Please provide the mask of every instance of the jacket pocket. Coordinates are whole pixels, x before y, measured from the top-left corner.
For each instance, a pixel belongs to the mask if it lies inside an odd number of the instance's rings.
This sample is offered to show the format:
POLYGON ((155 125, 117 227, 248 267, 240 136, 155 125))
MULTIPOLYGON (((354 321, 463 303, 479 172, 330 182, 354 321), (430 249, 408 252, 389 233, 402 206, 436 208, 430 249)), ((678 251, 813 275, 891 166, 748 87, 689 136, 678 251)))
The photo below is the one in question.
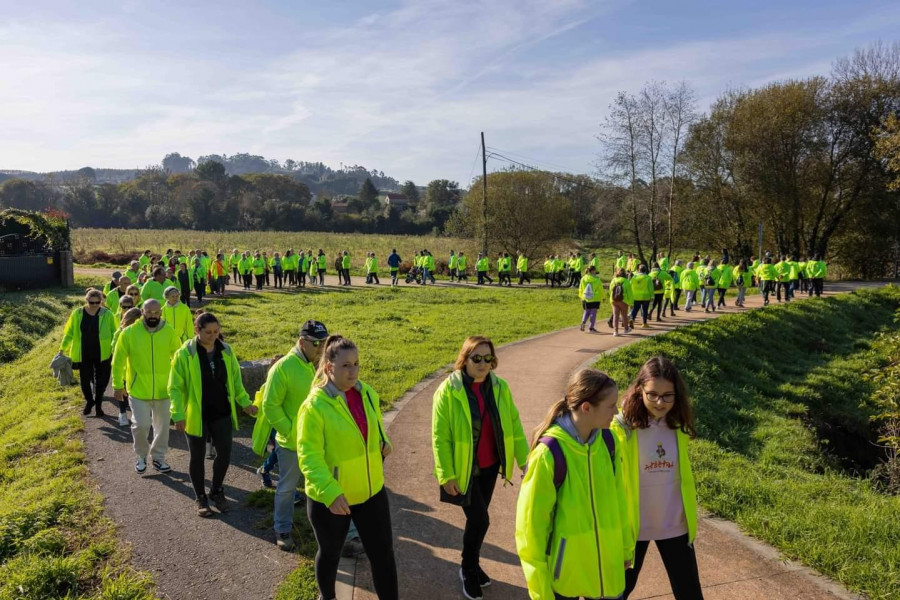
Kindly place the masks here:
POLYGON ((561 538, 559 543, 558 550, 554 566, 554 570, 553 574, 554 580, 558 580, 561 574, 567 542, 566 538, 561 538))

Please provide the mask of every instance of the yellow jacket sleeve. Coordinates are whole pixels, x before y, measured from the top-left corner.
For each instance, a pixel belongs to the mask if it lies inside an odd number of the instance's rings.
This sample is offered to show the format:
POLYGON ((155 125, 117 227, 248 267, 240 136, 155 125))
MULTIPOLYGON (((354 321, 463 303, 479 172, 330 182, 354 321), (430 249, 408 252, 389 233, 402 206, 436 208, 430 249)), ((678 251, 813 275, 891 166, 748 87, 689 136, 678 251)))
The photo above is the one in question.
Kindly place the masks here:
POLYGON ((553 479, 554 469, 552 453, 544 446, 540 445, 531 453, 529 467, 522 484, 517 503, 515 536, 517 551, 525 576, 529 597, 533 600, 554 600, 555 596, 552 586, 552 576, 547 549, 552 532, 557 495, 553 479))
POLYGON ((315 403, 308 398, 301 407, 297 425, 297 449, 298 459, 308 488, 311 488, 308 494, 321 498, 325 506, 330 506, 343 492, 340 485, 331 472, 325 460, 325 426, 321 414, 315 409, 315 403))
MULTIPOLYGON (((432 420, 432 446, 435 464, 435 474, 439 484, 443 485, 450 481, 458 478, 458 474, 455 472, 451 424, 451 407, 452 397, 449 385, 445 383, 436 392, 433 399, 432 420)), ((461 486, 465 482, 458 482, 461 486)))
POLYGON ((285 438, 291 438, 291 428, 295 425, 285 412, 283 408, 283 403, 287 391, 283 375, 279 369, 275 369, 270 374, 265 386, 265 390, 262 403, 263 414, 275 430, 285 438))

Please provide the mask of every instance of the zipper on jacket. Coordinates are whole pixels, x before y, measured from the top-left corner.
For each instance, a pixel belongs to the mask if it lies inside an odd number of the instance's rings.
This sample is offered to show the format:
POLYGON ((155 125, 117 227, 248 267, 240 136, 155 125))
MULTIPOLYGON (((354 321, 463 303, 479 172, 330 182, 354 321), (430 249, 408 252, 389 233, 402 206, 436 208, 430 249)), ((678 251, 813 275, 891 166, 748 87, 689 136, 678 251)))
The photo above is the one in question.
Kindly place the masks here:
POLYGON ((152 375, 151 382, 152 386, 151 391, 151 399, 155 401, 155 359, 154 344, 153 335, 154 334, 150 333, 151 343, 151 371, 152 375))
POLYGON ((594 495, 593 490, 593 475, 591 467, 591 446, 588 446, 587 451, 588 474, 590 498, 591 502, 591 508, 593 520, 593 527, 598 559, 598 565, 600 581, 600 597, 604 597, 603 588, 602 559, 600 550, 599 537, 597 530, 597 519, 594 495))
POLYGON ((554 569, 554 580, 558 580, 561 574, 561 570, 563 562, 564 555, 566 547, 566 538, 561 538, 560 543, 559 550, 557 558, 554 569))
MULTIPOLYGON (((364 452, 366 459, 367 480, 369 497, 372 498, 371 470, 370 463, 367 440, 363 435, 357 424, 356 429, 363 443, 364 452)), ((352 421, 356 424, 352 414, 349 409, 349 405, 346 399, 346 394, 344 394, 345 404, 344 406, 352 421)), ((363 403, 364 412, 365 414, 365 403, 363 403)), ((366 415, 367 421, 368 426, 368 415, 366 415)))

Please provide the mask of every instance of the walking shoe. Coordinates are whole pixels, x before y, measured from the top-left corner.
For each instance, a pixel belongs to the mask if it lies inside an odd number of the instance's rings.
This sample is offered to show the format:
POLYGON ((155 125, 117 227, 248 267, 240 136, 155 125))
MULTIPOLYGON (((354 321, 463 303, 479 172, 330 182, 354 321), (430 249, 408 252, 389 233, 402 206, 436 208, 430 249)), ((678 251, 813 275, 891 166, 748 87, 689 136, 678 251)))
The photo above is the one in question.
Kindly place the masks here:
POLYGON ((138 474, 142 474, 146 471, 147 467, 146 460, 140 456, 136 461, 135 466, 135 470, 138 474))
POLYGON ((289 551, 293 550, 294 546, 294 542, 292 538, 290 533, 276 533, 276 544, 278 548, 284 551, 289 551))
POLYGON ((598 332, 594 327, 590 327, 592 328, 589 328, 589 332, 594 333, 598 333, 598 332))
POLYGON ((160 460, 154 459, 152 463, 155 470, 160 473, 167 473, 171 471, 171 467, 168 463, 161 459, 160 460))
POLYGON ((352 558, 363 554, 364 548, 359 538, 356 537, 345 541, 341 554, 344 557, 352 558))
POLYGON ((482 570, 480 566, 477 569, 477 580, 481 588, 488 587, 492 584, 490 577, 482 570))
POLYGON ((207 442, 206 445, 206 459, 213 459, 216 457, 216 453, 214 448, 211 442, 207 442))
POLYGON ((641 325, 642 330, 643 329, 648 329, 649 327, 649 326, 646 322, 641 325))
POLYGON ((660 322, 663 320, 659 317, 657 317, 656 320, 656 322, 660 322))
POLYGON ((222 489, 210 492, 209 497, 212 501, 216 508, 220 513, 225 513, 229 512, 230 508, 228 502, 222 489))
POLYGON ((118 424, 123 427, 128 426, 130 422, 126 413, 120 413, 118 419, 118 424))
POLYGON ((580 331, 583 332, 585 331, 585 325, 583 322, 580 326, 580 331))
POLYGON ((263 466, 260 466, 255 472, 260 476, 262 483, 263 487, 267 488, 271 488, 275 487, 272 480, 270 473, 264 470, 263 466))
POLYGON ((620 335, 617 331, 613 333, 614 338, 615 337, 618 337, 620 335))
POLYGON ((476 569, 466 569, 460 568, 459 575, 463 585, 463 595, 470 600, 481 600, 483 596, 478 580, 477 571, 476 569))
POLYGON ((100 405, 97 405, 95 412, 95 417, 101 418, 106 416, 100 405))
POLYGON ((93 402, 87 402, 83 410, 83 415, 89 415, 93 408, 93 402))
POLYGON ((209 508, 208 500, 206 495, 201 495, 196 499, 197 511, 198 516, 204 518, 208 518, 214 516, 213 511, 209 508))

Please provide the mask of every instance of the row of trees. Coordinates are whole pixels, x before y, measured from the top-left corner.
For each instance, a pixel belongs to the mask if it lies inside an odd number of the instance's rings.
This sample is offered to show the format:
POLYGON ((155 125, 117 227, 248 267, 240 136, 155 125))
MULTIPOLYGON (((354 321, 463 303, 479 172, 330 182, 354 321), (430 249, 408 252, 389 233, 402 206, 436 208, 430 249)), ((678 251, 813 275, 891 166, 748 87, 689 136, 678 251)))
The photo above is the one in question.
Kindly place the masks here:
POLYGON ((758 223, 764 224, 765 246, 780 253, 829 256, 859 267, 859 272, 884 270, 883 266, 895 260, 900 246, 900 202, 896 191, 892 191, 890 167, 900 171, 897 113, 900 109, 900 44, 878 44, 835 62, 830 75, 776 82, 756 89, 726 90, 706 114, 698 116, 693 93, 686 84, 647 83, 637 94, 621 92, 611 106, 601 134, 601 177, 624 191, 620 222, 643 258, 647 245, 652 253, 675 246, 729 248, 738 256, 756 254, 758 223))
POLYGON ((410 207, 404 210, 389 207, 378 200, 379 192, 370 178, 366 178, 347 204, 345 212, 338 212, 331 196, 322 194, 313 203, 310 188, 290 175, 269 173, 228 174, 224 164, 214 160, 207 160, 189 169, 174 173, 162 168, 149 168, 130 181, 118 184, 98 184, 86 173, 63 184, 12 178, 0 184, 0 206, 29 210, 60 209, 69 214, 72 225, 86 227, 173 228, 232 230, 261 230, 272 229, 421 234, 440 228, 459 199, 458 184, 445 180, 435 180, 428 185, 424 199, 420 199, 418 187, 409 180, 402 187, 411 199, 410 207))

